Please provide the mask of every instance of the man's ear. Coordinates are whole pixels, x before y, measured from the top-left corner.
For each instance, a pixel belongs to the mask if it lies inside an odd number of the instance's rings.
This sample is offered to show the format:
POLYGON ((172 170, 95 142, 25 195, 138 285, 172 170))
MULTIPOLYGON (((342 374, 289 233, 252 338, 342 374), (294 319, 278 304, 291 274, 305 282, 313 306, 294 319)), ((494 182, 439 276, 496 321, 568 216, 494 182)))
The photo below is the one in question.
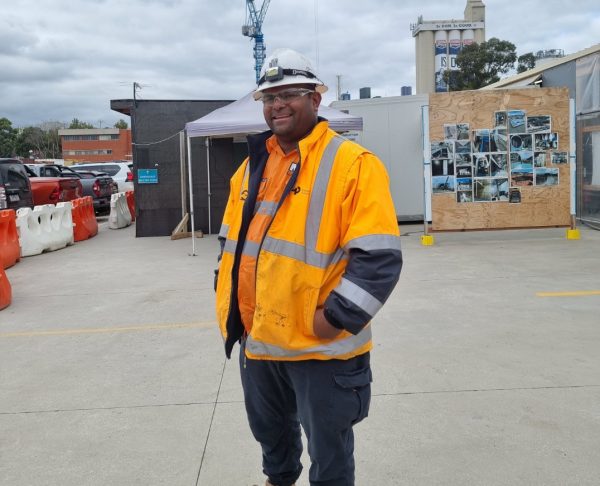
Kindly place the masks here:
POLYGON ((313 93, 312 94, 312 100, 313 108, 316 114, 318 112, 318 108, 320 105, 322 98, 321 93, 315 92, 313 93))

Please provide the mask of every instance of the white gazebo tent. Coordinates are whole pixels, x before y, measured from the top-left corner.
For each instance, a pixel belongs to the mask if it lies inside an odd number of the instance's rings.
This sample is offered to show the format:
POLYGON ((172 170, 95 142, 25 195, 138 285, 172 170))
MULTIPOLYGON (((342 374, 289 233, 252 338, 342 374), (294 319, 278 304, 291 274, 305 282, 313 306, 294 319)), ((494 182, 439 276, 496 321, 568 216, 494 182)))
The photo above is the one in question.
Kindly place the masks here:
MULTIPOLYGON (((185 128, 188 158, 188 170, 190 201, 190 214, 192 235, 194 235, 195 226, 193 204, 192 173, 191 138, 198 137, 206 137, 206 148, 208 188, 208 219, 209 233, 212 233, 211 218, 211 191, 209 157, 209 139, 213 137, 233 137, 262 132, 269 129, 264 119, 262 109, 262 103, 255 101, 252 96, 252 91, 242 98, 232 103, 218 109, 194 121, 186 123, 185 128)), ((348 114, 322 104, 319 108, 319 115, 329 121, 330 128, 338 132, 363 130, 362 117, 348 114)), ((195 238, 192 236, 192 254, 195 254, 195 238)))

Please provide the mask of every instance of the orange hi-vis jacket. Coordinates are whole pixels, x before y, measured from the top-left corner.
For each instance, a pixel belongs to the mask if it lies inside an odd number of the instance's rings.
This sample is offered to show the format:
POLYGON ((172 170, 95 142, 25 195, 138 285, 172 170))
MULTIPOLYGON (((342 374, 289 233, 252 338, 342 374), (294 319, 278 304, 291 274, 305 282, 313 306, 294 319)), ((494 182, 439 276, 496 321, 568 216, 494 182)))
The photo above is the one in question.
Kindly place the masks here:
MULTIPOLYGON (((257 196, 254 214, 246 234, 245 246, 260 245, 273 219, 277 205, 283 194, 286 186, 296 168, 298 157, 297 151, 293 150, 288 154, 284 154, 275 137, 271 136, 266 142, 269 155, 261 180, 257 196)), ((245 329, 249 332, 252 326, 256 305, 255 301, 256 293, 256 271, 257 255, 250 252, 242 252, 238 273, 238 304, 242 321, 245 329)))
POLYGON ((386 301, 397 282, 402 265, 399 232, 386 171, 380 160, 362 147, 337 135, 322 118, 312 131, 297 144, 297 164, 290 164, 291 174, 279 202, 256 203, 269 153, 267 141, 272 134, 268 132, 248 137, 249 156, 232 177, 230 193, 219 236, 222 248, 216 288, 216 305, 217 317, 225 342, 225 353, 229 358, 235 343, 246 333, 246 354, 249 358, 270 360, 349 359, 372 349, 370 320, 386 301), (238 299, 239 268, 243 255, 255 258, 254 313, 250 329, 243 326, 238 299), (323 307, 326 320, 343 331, 334 339, 318 338, 313 331, 313 318, 318 307, 323 307), (262 211, 271 211, 272 217, 260 243, 246 238, 253 216, 262 211))

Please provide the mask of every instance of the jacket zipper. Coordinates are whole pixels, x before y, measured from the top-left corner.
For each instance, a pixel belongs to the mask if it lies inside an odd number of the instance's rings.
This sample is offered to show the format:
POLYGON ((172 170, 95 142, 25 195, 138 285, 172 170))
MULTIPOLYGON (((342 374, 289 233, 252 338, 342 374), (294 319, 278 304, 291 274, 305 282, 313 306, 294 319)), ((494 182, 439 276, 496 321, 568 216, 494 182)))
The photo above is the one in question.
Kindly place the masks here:
POLYGON ((255 301, 256 303, 257 273, 260 253, 265 239, 278 211, 286 197, 291 191, 292 187, 296 181, 301 165, 301 161, 302 159, 299 144, 295 145, 299 156, 298 161, 294 169, 279 201, 276 209, 264 233, 259 246, 257 255, 256 259, 255 274, 255 301))

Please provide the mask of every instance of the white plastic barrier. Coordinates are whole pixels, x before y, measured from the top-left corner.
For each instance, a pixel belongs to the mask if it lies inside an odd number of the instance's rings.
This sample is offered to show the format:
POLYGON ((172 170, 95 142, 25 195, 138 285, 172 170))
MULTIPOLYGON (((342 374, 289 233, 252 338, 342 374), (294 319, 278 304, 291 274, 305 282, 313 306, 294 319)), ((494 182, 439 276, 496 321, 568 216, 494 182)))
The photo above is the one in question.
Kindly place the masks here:
POLYGON ((72 218, 72 202, 62 202, 56 204, 55 210, 52 214, 51 225, 52 223, 53 233, 57 233, 57 239, 59 246, 56 248, 51 248, 52 251, 56 249, 63 248, 74 244, 74 230, 72 218))
POLYGON ((71 209, 71 202, 60 203, 56 206, 50 205, 36 206, 33 210, 29 208, 18 208, 16 224, 19 236, 22 257, 37 255, 45 251, 54 251, 73 244, 74 240, 71 209))
POLYGON ((109 218, 109 229, 118 229, 126 227, 132 223, 131 214, 127 202, 126 194, 123 192, 112 194, 111 199, 111 208, 109 218))

